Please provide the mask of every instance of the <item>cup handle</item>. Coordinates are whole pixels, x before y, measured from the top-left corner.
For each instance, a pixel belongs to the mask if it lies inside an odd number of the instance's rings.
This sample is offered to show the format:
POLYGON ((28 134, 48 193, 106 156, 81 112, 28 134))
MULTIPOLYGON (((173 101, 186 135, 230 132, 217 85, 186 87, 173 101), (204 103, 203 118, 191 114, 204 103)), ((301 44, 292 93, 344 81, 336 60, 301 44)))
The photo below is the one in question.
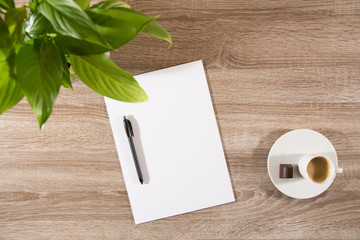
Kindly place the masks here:
POLYGON ((337 173, 342 173, 343 172, 343 168, 337 167, 335 169, 336 174, 337 173))

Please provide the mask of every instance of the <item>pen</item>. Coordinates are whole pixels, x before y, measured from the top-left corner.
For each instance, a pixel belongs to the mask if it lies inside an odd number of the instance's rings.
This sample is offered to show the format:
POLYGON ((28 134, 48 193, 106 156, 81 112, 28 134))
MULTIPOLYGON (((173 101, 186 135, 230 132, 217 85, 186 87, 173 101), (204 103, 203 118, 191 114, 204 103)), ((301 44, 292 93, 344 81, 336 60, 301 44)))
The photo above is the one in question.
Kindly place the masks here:
POLYGON ((142 174, 138 160, 134 144, 133 139, 134 135, 132 125, 130 121, 124 115, 124 125, 125 129, 128 139, 131 151, 136 169, 138 177, 139 180, 142 185, 143 183, 143 178, 142 174))

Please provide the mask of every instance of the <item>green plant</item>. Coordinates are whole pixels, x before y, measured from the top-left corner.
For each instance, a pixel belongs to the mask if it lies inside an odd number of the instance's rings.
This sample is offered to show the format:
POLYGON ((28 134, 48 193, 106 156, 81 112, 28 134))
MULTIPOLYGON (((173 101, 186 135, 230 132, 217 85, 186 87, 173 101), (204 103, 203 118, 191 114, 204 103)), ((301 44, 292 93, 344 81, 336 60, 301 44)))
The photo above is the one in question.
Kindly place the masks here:
POLYGON ((61 86, 72 89, 71 78, 74 74, 93 90, 105 96, 118 100, 128 102, 139 102, 147 100, 146 94, 129 72, 123 70, 114 63, 104 53, 118 48, 129 42, 140 32, 146 33, 167 41, 172 44, 171 35, 155 21, 156 17, 151 17, 131 9, 126 3, 114 0, 100 2, 90 7, 90 0, 30 0, 29 5, 15 8, 13 0, 0 0, 0 114, 6 111, 15 105, 25 96, 37 118, 41 129, 51 114, 53 106, 61 86))

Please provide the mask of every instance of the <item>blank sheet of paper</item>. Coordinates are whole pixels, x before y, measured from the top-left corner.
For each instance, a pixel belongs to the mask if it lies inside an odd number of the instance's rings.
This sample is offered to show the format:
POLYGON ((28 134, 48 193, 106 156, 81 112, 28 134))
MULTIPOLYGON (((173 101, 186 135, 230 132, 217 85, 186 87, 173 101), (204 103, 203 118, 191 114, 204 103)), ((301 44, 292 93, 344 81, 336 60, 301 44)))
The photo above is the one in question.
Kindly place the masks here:
POLYGON ((135 76, 135 78, 148 95, 148 102, 140 103, 126 103, 107 98, 105 100, 121 166, 134 218, 136 224, 210 207, 234 201, 234 196, 218 129, 202 61, 198 61, 135 76), (134 141, 144 179, 143 186, 139 182, 131 152, 123 123, 124 114, 131 121, 134 131, 134 141))

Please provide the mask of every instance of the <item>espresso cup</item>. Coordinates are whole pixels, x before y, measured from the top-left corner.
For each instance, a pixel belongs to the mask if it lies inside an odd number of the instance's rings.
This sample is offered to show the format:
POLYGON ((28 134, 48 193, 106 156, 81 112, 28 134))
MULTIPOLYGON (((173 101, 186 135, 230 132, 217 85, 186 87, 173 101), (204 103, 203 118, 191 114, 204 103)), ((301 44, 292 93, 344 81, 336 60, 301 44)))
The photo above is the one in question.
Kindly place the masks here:
POLYGON ((312 182, 320 184, 325 184, 332 181, 335 177, 336 173, 342 173, 342 168, 335 167, 334 162, 330 159, 322 155, 314 154, 305 154, 300 160, 298 164, 299 171, 302 176, 306 179, 312 182))

